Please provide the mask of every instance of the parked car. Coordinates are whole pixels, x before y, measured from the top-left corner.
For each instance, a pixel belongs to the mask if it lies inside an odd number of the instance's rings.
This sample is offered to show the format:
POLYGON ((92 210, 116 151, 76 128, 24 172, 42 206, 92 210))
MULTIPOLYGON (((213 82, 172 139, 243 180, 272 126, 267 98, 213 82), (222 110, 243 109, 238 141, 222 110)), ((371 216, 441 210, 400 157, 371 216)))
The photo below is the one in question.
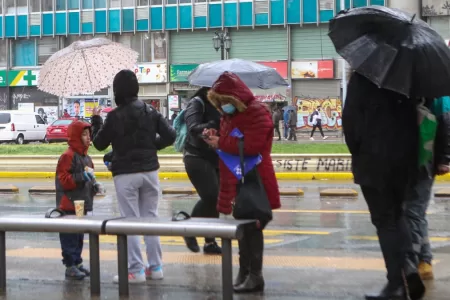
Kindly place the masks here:
POLYGON ((15 110, 4 111, 0 111, 0 142, 7 142, 14 141, 18 144, 23 144, 32 141, 44 141, 46 133, 47 126, 39 114, 32 112, 30 112, 15 110))
POLYGON ((68 126, 74 121, 79 119, 74 117, 69 117, 71 118, 63 118, 56 120, 50 125, 47 128, 47 130, 45 140, 50 143, 53 142, 63 142, 68 140, 67 133, 68 126))

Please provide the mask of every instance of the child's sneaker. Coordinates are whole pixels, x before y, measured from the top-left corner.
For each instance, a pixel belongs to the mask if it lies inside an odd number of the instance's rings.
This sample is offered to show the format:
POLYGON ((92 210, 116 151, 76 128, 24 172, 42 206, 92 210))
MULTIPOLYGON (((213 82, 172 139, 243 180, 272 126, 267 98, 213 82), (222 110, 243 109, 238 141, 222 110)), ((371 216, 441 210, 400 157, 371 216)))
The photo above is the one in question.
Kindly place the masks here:
POLYGON ((84 276, 90 276, 90 271, 87 269, 81 264, 80 263, 77 267, 79 271, 80 271, 86 275, 84 276))
MULTIPOLYGON (((145 272, 143 268, 140 272, 134 273, 128 273, 128 278, 129 284, 134 284, 145 283, 146 281, 145 272)), ((113 280, 114 283, 118 283, 119 281, 119 277, 120 276, 116 275, 113 280)))
POLYGON ((65 277, 66 279, 75 280, 80 280, 84 279, 86 275, 82 272, 75 266, 70 266, 72 267, 67 267, 65 273, 65 277))
POLYGON ((163 271, 161 266, 156 266, 158 267, 147 267, 145 270, 146 279, 149 280, 162 280, 164 276, 163 275, 163 271))

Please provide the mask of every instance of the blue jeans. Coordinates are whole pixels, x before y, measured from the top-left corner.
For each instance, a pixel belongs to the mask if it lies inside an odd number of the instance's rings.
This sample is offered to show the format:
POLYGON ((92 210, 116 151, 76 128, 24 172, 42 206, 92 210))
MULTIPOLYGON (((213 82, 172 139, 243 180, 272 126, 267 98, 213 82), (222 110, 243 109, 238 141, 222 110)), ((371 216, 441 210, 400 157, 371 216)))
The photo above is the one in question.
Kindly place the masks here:
POLYGON ((283 124, 284 128, 284 137, 286 140, 289 136, 289 132, 290 130, 288 125, 287 124, 283 124))
POLYGON ((422 168, 419 173, 419 177, 416 185, 409 188, 407 193, 407 197, 405 203, 405 213, 410 227, 412 238, 414 254, 416 255, 416 259, 427 263, 431 263, 433 257, 432 256, 431 248, 428 233, 428 222, 426 216, 426 212, 430 202, 432 187, 434 180, 434 176, 430 176, 426 168, 422 168))
POLYGON ((74 233, 60 233, 60 240, 62 252, 63 260, 62 259, 63 264, 67 267, 78 266, 76 265, 82 264, 83 261, 81 256, 83 248, 83 244, 84 234, 74 233))

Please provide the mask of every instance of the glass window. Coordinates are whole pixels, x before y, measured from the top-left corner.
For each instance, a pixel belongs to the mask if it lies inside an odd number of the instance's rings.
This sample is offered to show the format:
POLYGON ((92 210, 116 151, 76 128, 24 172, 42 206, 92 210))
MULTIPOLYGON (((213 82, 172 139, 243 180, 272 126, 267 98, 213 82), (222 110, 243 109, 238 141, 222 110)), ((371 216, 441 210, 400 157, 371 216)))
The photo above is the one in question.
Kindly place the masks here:
POLYGON ((8 113, 0 113, 0 124, 7 124, 11 122, 11 115, 8 113))
POLYGON ((71 119, 60 119, 62 120, 57 120, 52 123, 52 126, 65 126, 69 125, 74 121, 71 119))
POLYGON ((36 115, 35 116, 37 124, 46 124, 45 121, 40 117, 42 116, 36 115))
POLYGON ((139 33, 135 35, 131 34, 124 34, 120 36, 118 36, 117 41, 118 42, 127 46, 139 53, 139 56, 138 61, 144 61, 143 59, 142 52, 142 33, 139 33))
POLYGON ((122 0, 122 7, 134 7, 135 5, 135 0, 122 0))
MULTIPOLYGON (((190 4, 193 2, 190 0, 179 0, 180 4, 190 4)), ((213 0, 209 0, 211 1, 213 0)))
POLYGON ((167 43, 166 40, 166 34, 161 32, 153 32, 152 35, 152 61, 162 61, 167 59, 166 52, 167 43))
POLYGON ((120 7, 120 0, 108 0, 109 2, 109 7, 112 8, 116 8, 120 7))
POLYGON ((69 10, 78 10, 80 8, 79 5, 79 0, 67 0, 67 5, 69 10))
POLYGON ((58 51, 58 43, 56 38, 49 37, 45 37, 37 40, 38 54, 38 65, 43 65, 51 55, 58 51))
POLYGON ((22 39, 20 40, 15 40, 14 45, 13 66, 36 66, 36 43, 34 39, 22 39))
POLYGON ((61 11, 66 10, 66 0, 56 0, 56 9, 57 11, 61 11))
MULTIPOLYGON (((40 9, 40 5, 39 1, 31 1, 30 4, 30 8, 31 12, 38 12, 42 11, 40 9)), ((19 6, 18 9, 19 11, 19 6)))
POLYGON ((5 5, 4 3, 6 11, 4 12, 7 14, 14 14, 15 12, 15 7, 14 0, 5 0, 5 5))
POLYGON ((154 5, 162 5, 162 0, 151 0, 151 4, 154 5))
POLYGON ((91 0, 82 0, 82 9, 91 9, 93 8, 92 4, 93 4, 92 2, 94 1, 91 0))
MULTIPOLYGON (((42 11, 53 11, 53 0, 41 0, 42 2, 42 11)), ((33 0, 32 2, 34 2, 33 0)))
MULTIPOLYGON (((17 0, 17 13, 20 14, 24 14, 28 13, 28 5, 26 0, 17 0)), ((35 1, 38 2, 37 7, 39 12, 39 1, 35 1)), ((14 11, 11 12, 14 13, 14 11)))
POLYGON ((94 0, 94 4, 95 8, 106 8, 106 1, 108 0, 94 0))
POLYGON ((138 6, 148 6, 149 2, 149 0, 138 0, 138 6))
POLYGON ((176 5, 177 4, 177 0, 166 0, 166 5, 176 5))
POLYGON ((0 40, 0 67, 6 67, 7 65, 7 51, 6 40, 0 40))

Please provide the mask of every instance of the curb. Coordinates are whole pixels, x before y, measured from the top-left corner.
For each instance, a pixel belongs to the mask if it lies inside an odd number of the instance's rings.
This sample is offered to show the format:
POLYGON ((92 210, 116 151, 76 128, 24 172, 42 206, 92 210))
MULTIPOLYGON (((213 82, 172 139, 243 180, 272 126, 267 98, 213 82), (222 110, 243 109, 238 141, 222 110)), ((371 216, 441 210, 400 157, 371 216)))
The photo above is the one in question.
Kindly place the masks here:
MULTIPOLYGON (((162 190, 162 194, 171 195, 193 195, 197 194, 197 192, 194 187, 190 188, 186 187, 187 188, 166 188, 162 190)), ((287 188, 285 189, 281 188, 280 191, 280 195, 283 196, 303 196, 305 192, 301 189, 291 188, 287 188)))
POLYGON ((0 186, 0 193, 19 193, 19 188, 15 187, 17 186, 11 185, 8 185, 4 186, 0 186))
POLYGON ((56 188, 53 186, 34 186, 36 187, 32 187, 28 190, 29 194, 55 194, 56 192, 56 188))
MULTIPOLYGON (((353 180, 353 174, 348 172, 278 172, 275 177, 279 180, 341 180, 346 181, 353 180)), ((8 171, 0 171, 0 178, 55 178, 55 172, 26 172, 22 171, 18 172, 8 171)), ((187 180, 189 176, 184 172, 160 172, 158 177, 162 180, 187 180)), ((96 178, 111 179, 113 175, 109 172, 96 172, 96 178)), ((450 181, 450 174, 445 174, 447 175, 435 177, 437 181, 450 181)))
POLYGON ((323 197, 356 197, 358 196, 358 192, 356 190, 352 189, 325 189, 320 191, 320 196, 323 197))
POLYGON ((450 198, 450 188, 442 188, 444 189, 440 189, 434 193, 434 197, 439 198, 450 198))

